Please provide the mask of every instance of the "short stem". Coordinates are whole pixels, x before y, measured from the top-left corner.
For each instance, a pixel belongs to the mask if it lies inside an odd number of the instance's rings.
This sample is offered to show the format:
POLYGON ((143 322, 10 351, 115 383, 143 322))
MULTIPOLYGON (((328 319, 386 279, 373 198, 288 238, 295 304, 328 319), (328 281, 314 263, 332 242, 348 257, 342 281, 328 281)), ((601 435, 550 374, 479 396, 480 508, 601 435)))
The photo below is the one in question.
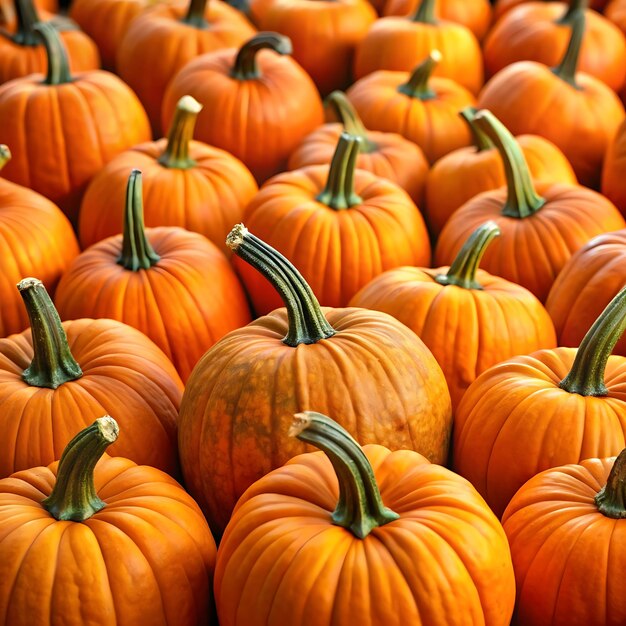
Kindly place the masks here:
POLYGON ((412 21, 428 24, 435 24, 438 22, 435 18, 435 0, 421 0, 421 1, 417 9, 411 18, 412 21))
POLYGON ((472 106, 468 106, 458 112, 469 128, 473 138, 473 142, 479 152, 493 149, 494 145, 486 134, 481 131, 474 122, 478 109, 472 106))
POLYGON ((269 281, 279 294, 284 303, 288 313, 288 332, 283 342, 288 345, 294 347, 300 344, 311 344, 334 335, 335 331, 326 319, 314 294, 300 273, 286 258, 273 248, 249 232, 242 224, 237 224, 227 236, 226 242, 235 254, 247 262, 260 272, 269 281))
POLYGON ((326 454, 333 466, 339 483, 339 499, 332 516, 332 522, 352 532, 356 537, 363 539, 374 529, 400 518, 398 514, 384 506, 372 466, 360 446, 345 429, 325 415, 310 411, 296 414, 289 434, 320 449, 326 454))
POLYGON ((560 64, 551 70, 554 74, 573 87, 579 89, 576 79, 576 75, 585 28, 586 17, 584 8, 572 12, 568 22, 571 26, 572 30, 570 39, 566 51, 560 64))
POLYGON ((495 222, 489 221, 475 230, 460 250, 446 274, 436 275, 435 280, 441 285, 454 285, 467 289, 483 289, 476 279, 476 273, 485 251, 493 239, 500 235, 500 230, 495 222))
POLYGON ((573 22, 575 18, 576 12, 582 10, 586 10, 588 6, 588 0, 570 0, 569 4, 563 15, 556 21, 557 24, 564 25, 569 25, 573 22))
POLYGON ((12 155, 8 146, 4 144, 0 144, 0 171, 10 160, 12 155))
POLYGON ((505 126, 488 110, 481 110, 475 115, 474 123, 494 144, 502 158, 507 182, 507 199, 502 211, 502 215, 519 219, 531 216, 545 204, 545 199, 538 195, 534 187, 524 155, 518 143, 505 126))
POLYGON ((617 519, 621 519, 626 518, 626 448, 617 457, 610 472, 606 485, 595 495, 595 503, 599 511, 604 515, 610 518, 617 519))
POLYGON ((47 75, 43 82, 48 85, 59 85, 72 82, 72 78, 69 67, 69 63, 66 50, 57 30, 48 22, 40 22, 33 27, 43 41, 46 50, 47 60, 47 75))
POLYGON ((122 247, 122 252, 116 263, 130 271, 137 271, 141 269, 148 269, 160 261, 159 255, 153 249, 146 235, 143 214, 142 182, 141 171, 134 169, 130 174, 127 186, 122 247))
POLYGON ((362 199, 354 192, 354 173, 359 152, 360 139, 343 132, 340 137, 330 165, 327 181, 324 190, 316 197, 317 201, 335 210, 343 210, 362 203, 362 199))
POLYGON ((35 278, 25 278, 16 285, 24 302, 29 318, 31 327, 34 357, 30 365, 23 373, 22 377, 28 385, 38 387, 55 389, 66 382, 78 379, 82 376, 82 371, 72 354, 69 347, 66 334, 58 314, 42 282, 35 278))
POLYGON ((231 76, 238 80, 251 80, 259 78, 261 75, 257 65, 257 53, 263 49, 270 49, 281 55, 287 55, 292 53, 292 45, 291 40, 287 37, 278 33, 272 32, 262 32, 253 37, 240 48, 236 57, 234 65, 231 71, 231 76))
POLYGON ((98 419, 90 426, 80 432, 68 443, 59 461, 56 482, 51 494, 41 504, 56 520, 69 520, 81 522, 89 518, 104 507, 105 503, 98 497, 94 482, 94 468, 109 445, 116 441, 119 432, 117 423, 109 415, 98 419))
POLYGON ((190 0, 189 6, 186 15, 181 21, 190 26, 201 29, 207 29, 208 23, 204 16, 208 0, 190 0))
POLYGON ((14 4, 17 22, 17 26, 16 31, 12 38, 15 43, 25 46, 36 46, 40 45, 41 41, 34 29, 35 25, 39 23, 40 19, 35 6, 33 0, 14 0, 14 4))
POLYGON ((397 91, 412 98, 423 100, 429 100, 436 98, 436 92, 430 88, 429 83, 432 73, 441 60, 441 53, 437 50, 433 50, 429 55, 413 72, 406 83, 401 84, 397 89, 397 91))
POLYGON ((189 157, 189 145, 193 137, 197 117, 202 108, 201 104, 189 95, 185 95, 178 101, 173 120, 169 129, 167 145, 162 155, 158 158, 158 162, 166 168, 179 169, 188 169, 195 166, 196 162, 189 157))
POLYGON ((576 356, 570 372, 559 384, 561 388, 571 393, 575 393, 585 396, 605 396, 608 392, 604 382, 606 364, 617 342, 626 328, 626 286, 610 302, 591 327, 582 340, 577 350, 576 356))
POLYGON ((376 144, 369 139, 367 130, 353 105, 342 91, 337 90, 330 93, 326 98, 325 103, 331 106, 334 112, 341 122, 346 133, 361 140, 360 145, 360 153, 369 153, 374 152, 377 148, 376 144))

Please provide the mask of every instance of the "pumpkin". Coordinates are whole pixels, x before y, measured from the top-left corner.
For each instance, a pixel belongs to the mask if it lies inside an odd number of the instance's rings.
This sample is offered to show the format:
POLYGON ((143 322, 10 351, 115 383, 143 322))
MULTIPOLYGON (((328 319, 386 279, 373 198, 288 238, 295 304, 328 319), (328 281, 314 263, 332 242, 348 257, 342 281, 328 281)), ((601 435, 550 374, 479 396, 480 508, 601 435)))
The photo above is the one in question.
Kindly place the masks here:
POLYGON ((590 75, 577 71, 579 54, 585 27, 585 12, 577 9, 572 18, 572 35, 561 63, 554 69, 532 61, 521 61, 508 66, 496 74, 485 86, 478 99, 478 107, 488 109, 498 117, 514 135, 527 133, 538 134, 548 139, 560 148, 572 165, 581 184, 594 188, 599 186, 603 160, 609 143, 615 134, 625 115, 624 108, 616 94, 606 85, 590 75), (565 111, 564 115, 550 115, 554 111, 565 111))
POLYGON ((90 179, 119 152, 150 137, 149 125, 144 111, 133 92, 118 78, 111 73, 95 70, 74 75, 70 73, 64 47, 55 29, 48 23, 42 23, 36 26, 44 40, 48 57, 48 71, 45 78, 35 75, 14 80, 0 86, 0 136, 11 148, 14 157, 2 171, 2 176, 12 181, 29 187, 52 200, 75 223, 82 195, 90 179))
POLYGON ((451 79, 476 96, 483 84, 483 61, 479 43, 471 31, 458 23, 436 20, 434 14, 435 0, 421 0, 417 9, 412 15, 400 17, 391 16, 378 19, 357 47, 354 64, 354 77, 359 79, 379 70, 398 71, 410 71, 434 49, 444 51, 443 57, 434 72, 437 76, 451 79))
POLYGON ((608 19, 618 27, 622 33, 626 34, 626 2, 623 0, 610 0, 605 9, 604 14, 607 19, 608 19))
POLYGON ((55 624, 143 624, 147 626, 208 626, 216 548, 211 533, 197 506, 179 484, 158 469, 137 465, 126 458, 101 458, 109 445, 116 441, 119 431, 116 421, 105 415, 77 434, 67 445, 58 463, 24 470, 0 481, 0 605, 3 609, 0 625, 5 626, 51 626, 55 624))
POLYGON ((129 326, 113 320, 80 319, 62 323, 42 283, 33 277, 21 280, 17 287, 25 302, 31 324, 31 329, 0 340, 0 428, 3 434, 0 444, 0 476, 5 477, 16 471, 51 462, 59 457, 74 433, 87 425, 98 415, 113 413, 125 430, 126 437, 112 448, 115 453, 172 473, 177 471, 176 436, 176 421, 183 385, 171 362, 145 335, 129 326))
POLYGON ((616 133, 610 142, 605 156, 602 173, 601 186, 602 193, 615 204, 624 215, 626 215, 626 191, 624 188, 624 178, 626 175, 626 118, 619 127, 616 133))
POLYGON ((134 168, 142 170, 145 201, 145 221, 148 226, 178 226, 205 236, 224 251, 230 252, 223 242, 233 224, 241 220, 245 206, 259 189, 248 169, 237 159, 224 151, 192 139, 197 115, 203 107, 190 96, 183 96, 179 101, 166 139, 136 145, 116 156, 94 177, 87 188, 80 209, 78 230, 82 247, 86 248, 105 238, 123 232, 123 212, 119 209, 124 203, 129 172, 134 168))
MULTIPOLYGON (((0 0, 0 24, 7 32, 14 32, 17 26, 17 20, 15 4, 15 0, 0 0)), ((58 0, 34 0, 34 3, 38 10, 43 12, 45 14, 51 14, 58 13, 59 9, 58 0)))
MULTIPOLYGON (((0 275, 2 279, 2 288, 0 312, 0 337, 19 332, 28 327, 28 316, 14 285, 25 276, 35 274, 40 277, 47 289, 53 293, 60 278, 79 251, 77 242, 69 221, 53 203, 37 193, 0 178, 0 275)), ((0 145, 0 168, 12 157, 7 146, 0 145)))
POLYGON ((578 349, 562 347, 514 357, 486 371, 468 388, 455 415, 455 431, 453 456, 455 469, 472 483, 499 517, 515 493, 525 482, 543 470, 588 458, 615 455, 624 448, 626 439, 625 357, 609 356, 626 325, 626 289, 622 289, 587 332, 578 349))
MULTIPOLYGON (((331 165, 311 166, 278 175, 266 183, 247 207, 245 215, 246 223, 260 238, 283 254, 300 270, 323 306, 346 306, 354 294, 373 278, 385 270, 408 264, 430 264, 431 250, 427 229, 419 211, 405 192, 392 182, 355 168, 359 148, 357 139, 345 133, 340 137, 331 165)), ((281 297, 256 270, 244 261, 236 258, 234 262, 257 314, 264 315, 281 306, 281 297)))
POLYGON ((410 73, 393 71, 377 71, 355 82, 346 93, 367 128, 379 131, 397 133, 417 144, 423 151, 430 164, 455 149, 469 145, 471 141, 470 131, 458 115, 459 110, 476 103, 470 92, 452 80, 430 76, 441 59, 441 54, 435 50, 410 73))
POLYGON ((357 623, 366 626, 399 626, 404 624, 508 626, 514 603, 514 578, 506 539, 498 521, 469 483, 445 468, 432 464, 414 451, 391 451, 380 445, 360 446, 346 431, 325 415, 309 411, 297 414, 290 434, 322 450, 296 457, 256 483, 241 497, 219 547, 215 578, 215 596, 221 626, 275 626, 307 620, 311 626, 329 626, 357 623))
POLYGON ((289 58, 291 44, 289 39, 276 33, 260 33, 245 43, 239 50, 229 49, 202 56, 188 64, 169 85, 163 101, 163 125, 167 126, 172 118, 175 107, 180 97, 189 94, 202 103, 203 109, 198 117, 196 139, 226 150, 243 162, 260 182, 285 169, 289 155, 306 135, 323 123, 324 115, 321 99, 311 79, 293 59, 289 58))
MULTIPOLYGON (((458 113, 470 127, 474 145, 457 149, 442 157, 434 163, 427 176, 426 189, 425 215, 432 237, 438 237, 445 223, 454 212, 473 197, 483 192, 498 189, 506 184, 506 178, 500 154, 488 137, 477 128, 473 121, 477 111, 476 107, 467 107, 458 113)), ((520 146, 533 180, 551 182, 561 182, 574 185, 578 182, 571 166, 561 151, 551 142, 538 135, 520 135, 514 139, 520 146)))
POLYGON ((517 623, 527 626, 603 626, 626 623, 626 610, 618 583, 626 563, 622 539, 626 514, 624 485, 626 481, 626 454, 623 450, 617 458, 593 458, 545 471, 529 480, 516 494, 504 514, 503 525, 510 543, 517 586, 517 623))
POLYGON ((199 361, 187 382, 179 412, 179 448, 185 484, 206 515, 213 532, 222 532, 238 499, 252 483, 306 448, 286 435, 289 414, 314 407, 337 416, 343 426, 364 442, 376 442, 393 449, 412 448, 438 464, 446 461, 451 422, 450 397, 441 368, 420 339, 404 325, 384 313, 355 308, 321 309, 315 296, 299 272, 286 258, 240 225, 234 228, 228 239, 235 252, 264 274, 283 296, 285 306, 220 339, 199 361))
POLYGON ((556 337, 552 320, 540 302, 527 289, 478 269, 480 260, 491 241, 500 234, 495 222, 488 222, 475 230, 463 246, 451 266, 433 269, 413 267, 402 267, 390 270, 374 278, 351 299, 350 306, 362 307, 385 312, 402 322, 418 335, 435 356, 445 375, 452 401, 453 410, 457 407, 467 388, 478 375, 493 365, 513 356, 556 346, 556 337))
MULTIPOLYGON (((493 7, 494 17, 494 22, 496 22, 505 14, 516 6, 526 3, 537 3, 539 0, 491 0, 495 2, 493 7)), ((602 11, 607 3, 612 0, 591 0, 588 2, 589 7, 597 11, 602 11)), ((568 2, 575 1, 577 0, 568 0, 568 2)), ((549 0, 543 0, 544 3, 549 0)))
POLYGON ((198 359, 223 335, 250 322, 251 318, 245 294, 229 262, 220 250, 203 236, 177 227, 161 227, 144 230, 141 172, 134 169, 129 178, 125 210, 123 235, 114 236, 92 246, 75 259, 60 281, 56 299, 57 308, 62 319, 75 319, 85 317, 117 319, 141 331, 159 346, 175 366, 183 382, 187 379, 198 359))
POLYGON ((483 257, 482 267, 488 271, 525 287, 544 302, 556 277, 572 254, 596 235, 625 227, 626 223, 615 206, 598 193, 584 187, 560 183, 532 182, 522 151, 507 130, 489 111, 479 111, 474 121, 499 149, 504 165, 508 187, 479 194, 457 210, 446 223, 437 242, 434 259, 438 265, 450 265, 465 241, 475 228, 488 220, 495 220, 503 235, 491 245, 483 257))

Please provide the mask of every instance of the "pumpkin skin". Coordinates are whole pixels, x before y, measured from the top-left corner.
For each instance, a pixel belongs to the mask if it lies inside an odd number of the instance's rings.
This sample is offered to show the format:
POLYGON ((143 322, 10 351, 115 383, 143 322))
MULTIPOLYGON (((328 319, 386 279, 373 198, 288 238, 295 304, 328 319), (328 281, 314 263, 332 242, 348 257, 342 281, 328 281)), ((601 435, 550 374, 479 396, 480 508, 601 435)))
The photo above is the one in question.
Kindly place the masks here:
POLYGON ((211 586, 216 550, 210 531, 197 506, 176 481, 156 468, 137 465, 128 459, 104 455, 94 472, 96 491, 107 507, 81 522, 58 520, 43 507, 42 501, 51 494, 60 472, 58 463, 22 471, 0 481, 0 534, 2 541, 0 568, 3 583, 0 587, 0 604, 3 608, 2 626, 51 626, 55 624, 95 624, 102 626, 125 623, 141 623, 147 626, 205 626, 209 624, 211 586))
POLYGON ((608 19, 618 27, 622 33, 626 34, 626 2, 623 0, 610 0, 605 9, 604 14, 607 19, 608 19))
MULTIPOLYGON (((534 3, 538 0, 495 0, 493 8, 494 14, 494 22, 500 19, 500 17, 515 7, 525 3, 534 3)), ((603 11, 604 7, 612 0, 589 0, 589 7, 597 11, 603 11)))
POLYGON ((609 144, 604 163, 602 173, 601 189, 602 193, 618 207, 622 214, 626 214, 626 193, 624 190, 623 180, 626 173, 626 120, 624 120, 609 144))

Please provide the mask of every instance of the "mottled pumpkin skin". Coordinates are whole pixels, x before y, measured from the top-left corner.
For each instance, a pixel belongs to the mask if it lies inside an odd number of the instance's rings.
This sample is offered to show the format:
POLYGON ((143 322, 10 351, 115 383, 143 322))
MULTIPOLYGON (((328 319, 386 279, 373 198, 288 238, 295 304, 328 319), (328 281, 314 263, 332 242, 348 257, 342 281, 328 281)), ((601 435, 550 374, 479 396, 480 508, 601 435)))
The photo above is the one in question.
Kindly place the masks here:
POLYGON ((80 319, 63 323, 71 352, 83 371, 82 378, 62 384, 56 390, 29 386, 22 378, 22 373, 31 363, 33 356, 31 329, 0 340, 0 430, 4 434, 0 441, 0 476, 5 477, 16 471, 52 462, 60 457, 66 445, 75 434, 106 413, 114 417, 125 434, 110 448, 111 452, 172 473, 177 471, 176 434, 177 413, 183 389, 182 383, 172 364, 155 344, 134 328, 113 320, 80 319))
POLYGON ((606 484, 615 458, 592 458, 546 471, 528 481, 517 493, 504 513, 503 524, 510 544, 517 585, 516 624, 526 626, 612 626, 626 623, 626 608, 621 583, 626 562, 626 530, 623 519, 612 519, 600 513, 593 498, 606 484))
POLYGON ((223 530, 239 497, 255 481, 293 456, 307 450, 305 445, 287 434, 294 412, 312 409, 331 415, 358 440, 367 443, 379 443, 393 449, 404 448, 414 449, 437 463, 445 463, 451 422, 450 398, 443 373, 430 352, 413 332, 386 314, 362 309, 325 309, 325 316, 338 333, 314 344, 301 344, 294 349, 281 342, 288 329, 286 309, 281 308, 226 336, 201 359, 187 382, 181 406, 179 424, 179 447, 185 484, 200 505, 215 532, 223 530))
POLYGON ((508 626, 514 603, 514 579, 506 540, 500 524, 469 483, 442 466, 431 464, 419 454, 406 450, 391 452, 382 446, 366 445, 364 450, 373 467, 384 503, 401 517, 373 530, 363 541, 347 530, 330 522, 338 497, 337 479, 328 458, 321 452, 300 455, 254 484, 240 500, 219 546, 215 580, 216 601, 221 626, 282 626, 304 620, 311 626, 406 626, 411 623, 432 626, 508 626))
POLYGON ((216 549, 211 533, 197 505, 175 480, 155 468, 138 465, 124 458, 110 458, 105 455, 95 468, 95 488, 107 506, 83 522, 57 521, 40 503, 50 494, 55 483, 58 464, 26 470, 0 481, 0 601, 2 626, 49 626, 60 623, 66 626, 137 624, 148 626, 206 626, 215 622, 210 619, 211 591, 216 549))

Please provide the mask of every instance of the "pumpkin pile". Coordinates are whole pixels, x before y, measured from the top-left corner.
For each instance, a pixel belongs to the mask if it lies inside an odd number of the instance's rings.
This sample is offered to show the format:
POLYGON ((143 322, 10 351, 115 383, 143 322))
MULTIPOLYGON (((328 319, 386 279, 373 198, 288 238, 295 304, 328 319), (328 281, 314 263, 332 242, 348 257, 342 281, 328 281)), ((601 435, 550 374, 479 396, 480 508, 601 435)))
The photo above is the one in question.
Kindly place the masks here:
POLYGON ((620 575, 626 565, 626 239, 626 1, 613 0, 0 0, 0 506, 0 626, 625 626, 626 608, 620 575))

